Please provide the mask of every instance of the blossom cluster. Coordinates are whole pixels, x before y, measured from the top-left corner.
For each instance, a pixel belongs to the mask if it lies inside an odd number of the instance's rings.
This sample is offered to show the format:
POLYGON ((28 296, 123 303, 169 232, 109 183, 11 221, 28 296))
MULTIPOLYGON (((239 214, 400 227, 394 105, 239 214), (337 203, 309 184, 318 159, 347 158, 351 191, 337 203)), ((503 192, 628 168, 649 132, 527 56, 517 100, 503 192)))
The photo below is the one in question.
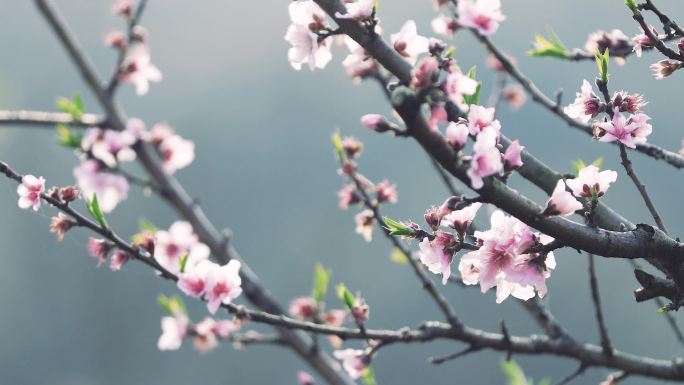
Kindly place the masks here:
POLYGON ((74 176, 80 189, 87 198, 97 195, 101 208, 105 213, 110 212, 122 201, 128 197, 129 183, 126 176, 122 175, 119 168, 122 163, 137 159, 134 147, 141 142, 151 143, 160 154, 163 170, 169 174, 173 174, 179 169, 186 167, 193 161, 195 156, 194 143, 177 135, 172 128, 163 123, 154 124, 150 132, 146 130, 145 124, 140 119, 132 118, 127 122, 125 130, 119 131, 106 128, 94 127, 86 130, 80 143, 79 150, 81 163, 73 169, 74 176))
POLYGON ((218 347, 221 340, 229 340, 232 334, 240 329, 240 323, 232 320, 216 320, 210 317, 206 317, 203 321, 193 324, 188 317, 183 311, 178 310, 171 315, 166 316, 161 319, 161 325, 162 333, 158 340, 158 349, 162 351, 167 351, 178 350, 185 339, 192 338, 193 346, 198 350, 202 352, 208 352, 218 347))
POLYGON ((608 105, 602 102, 593 90, 592 85, 586 80, 582 81, 581 92, 577 93, 574 102, 564 108, 565 115, 585 123, 603 113, 607 113, 607 109, 611 109, 612 115, 609 121, 599 121, 594 123, 594 136, 601 142, 619 142, 630 148, 635 148, 637 144, 646 143, 648 137, 652 132, 652 126, 648 122, 651 118, 640 111, 647 103, 641 94, 631 94, 624 91, 615 92, 608 105))
POLYGON ((472 29, 485 36, 493 35, 498 29, 500 24, 506 18, 501 11, 501 0, 460 0, 455 7, 450 1, 436 1, 434 7, 438 9, 445 6, 453 8, 455 17, 443 15, 439 16, 432 21, 432 26, 435 33, 447 36, 451 36, 460 28, 467 28, 472 29))
POLYGON ((369 243, 372 239, 372 234, 377 220, 373 208, 385 203, 398 203, 398 194, 396 186, 385 179, 376 184, 369 180, 357 171, 357 165, 354 159, 360 156, 363 146, 360 141, 352 137, 344 137, 335 145, 339 147, 338 155, 341 166, 338 173, 349 178, 350 182, 341 188, 338 193, 339 208, 345 210, 354 205, 361 205, 367 207, 355 216, 356 233, 360 235, 369 243))

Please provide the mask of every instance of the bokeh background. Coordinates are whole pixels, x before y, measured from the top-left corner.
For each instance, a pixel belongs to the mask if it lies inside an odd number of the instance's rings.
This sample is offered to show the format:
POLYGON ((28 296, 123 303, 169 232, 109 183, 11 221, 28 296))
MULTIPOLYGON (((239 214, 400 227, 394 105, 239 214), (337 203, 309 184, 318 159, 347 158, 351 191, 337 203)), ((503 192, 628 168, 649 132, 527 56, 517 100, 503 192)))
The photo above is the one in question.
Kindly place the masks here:
MULTIPOLYGON (((379 236, 369 245, 353 232, 353 211, 339 212, 335 193, 341 185, 328 139, 333 129, 360 138, 367 144, 359 167, 371 179, 388 178, 399 186, 400 204, 385 209, 391 217, 420 219, 425 208, 441 202, 447 194, 427 159, 414 142, 370 133, 358 124, 359 115, 371 112, 390 113, 376 84, 352 85, 340 64, 347 52, 337 47, 333 60, 324 71, 292 71, 287 61, 283 34, 288 24, 287 1, 151 1, 142 23, 149 29, 153 61, 164 73, 164 82, 153 85, 149 94, 138 98, 127 85, 119 93, 127 113, 151 124, 165 120, 197 145, 195 164, 177 174, 218 226, 233 229, 235 245, 281 303, 310 291, 312 266, 318 261, 334 270, 333 280, 362 291, 371 306, 370 328, 398 328, 441 317, 407 266, 391 263, 389 242, 379 236)), ((156 347, 162 310, 155 304, 158 293, 175 294, 175 288, 134 263, 116 274, 97 266, 85 251, 85 231, 74 231, 61 244, 47 231, 52 210, 44 208, 36 215, 17 208, 14 182, 2 181, 0 193, 0 384, 98 385, 115 384, 295 384, 295 373, 306 366, 285 349, 259 346, 237 351, 226 345, 208 354, 198 354, 188 343, 178 352, 158 352, 156 347)), ((506 0, 502 9, 508 17, 492 40, 518 58, 520 67, 549 95, 562 87, 569 103, 584 77, 592 80, 596 72, 594 62, 569 63, 525 57, 534 33, 552 26, 569 47, 583 46, 587 34, 598 29, 621 28, 630 36, 638 30, 621 1, 574 0, 570 1, 506 0)), ((53 109, 56 97, 82 93, 91 112, 99 109, 31 1, 0 0, 0 109, 53 109)), ((621 175, 604 200, 636 223, 651 220, 619 164, 617 151, 565 126, 540 107, 529 103, 516 113, 503 106, 500 113, 504 131, 556 169, 571 172, 571 160, 604 158, 605 167, 620 171, 621 175)), ((607 323, 616 348, 668 359, 683 352, 653 303, 635 304, 631 292, 637 285, 625 261, 599 259, 598 270, 607 323)), ((425 358, 458 350, 463 346, 452 342, 393 346, 382 350, 374 365, 379 384, 430 384, 488 385, 505 383, 499 368, 501 353, 484 352, 439 366, 428 364, 425 358)), ((645 93, 655 132, 648 140, 676 151, 684 134, 681 125, 681 73, 665 81, 654 81, 647 68, 658 57, 648 54, 621 67, 611 65, 611 88, 645 93)), ((51 186, 73 183, 74 154, 54 144, 54 131, 45 128, 3 127, 0 133, 0 157, 21 172, 45 176, 51 186)), ((550 306, 558 318, 580 341, 599 342, 589 294, 586 257, 569 250, 557 254, 558 266, 550 281, 550 306)), ((57 2, 102 74, 110 74, 116 56, 103 45, 103 35, 122 24, 110 14, 111 0, 65 0, 57 2)), ((466 322, 495 331, 503 318, 513 334, 537 332, 537 327, 512 299, 496 306, 493 295, 447 286, 444 291, 466 322)), ((633 159, 674 236, 682 234, 681 197, 684 192, 681 172, 636 154, 633 159)), ((109 220, 123 234, 132 235, 141 216, 165 229, 177 218, 170 208, 135 187, 109 220)), ((382 25, 387 34, 397 31, 406 19, 415 18, 422 34, 430 35, 429 21, 435 16, 430 0, 381 1, 382 25)), ((559 379, 576 368, 574 362, 560 358, 515 356, 530 377, 559 379)), ((456 36, 457 58, 463 67, 478 66, 487 92, 492 74, 483 68, 483 49, 466 33, 456 36)), ((539 190, 514 177, 510 183, 541 202, 546 198, 539 190)), ((591 368, 577 383, 597 384, 609 371, 591 368)), ((657 4, 675 16, 684 15, 684 3, 662 0, 657 4)), ((188 301, 193 319, 200 320, 205 314, 204 306, 188 301)), ((656 384, 640 378, 629 378, 624 384, 656 384)))

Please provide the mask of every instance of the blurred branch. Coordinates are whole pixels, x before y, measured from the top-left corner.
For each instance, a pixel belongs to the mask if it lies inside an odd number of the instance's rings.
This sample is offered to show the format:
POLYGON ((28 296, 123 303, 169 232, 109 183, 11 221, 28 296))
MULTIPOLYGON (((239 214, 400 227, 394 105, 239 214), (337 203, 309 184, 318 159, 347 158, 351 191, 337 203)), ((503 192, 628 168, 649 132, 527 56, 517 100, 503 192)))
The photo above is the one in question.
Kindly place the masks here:
POLYGON ((0 125, 20 125, 35 126, 47 128, 54 128, 55 125, 64 124, 79 127, 89 127, 103 125, 105 122, 103 117, 95 114, 83 114, 79 120, 75 119, 69 114, 65 113, 21 110, 16 111, 4 110, 0 110, 0 125))

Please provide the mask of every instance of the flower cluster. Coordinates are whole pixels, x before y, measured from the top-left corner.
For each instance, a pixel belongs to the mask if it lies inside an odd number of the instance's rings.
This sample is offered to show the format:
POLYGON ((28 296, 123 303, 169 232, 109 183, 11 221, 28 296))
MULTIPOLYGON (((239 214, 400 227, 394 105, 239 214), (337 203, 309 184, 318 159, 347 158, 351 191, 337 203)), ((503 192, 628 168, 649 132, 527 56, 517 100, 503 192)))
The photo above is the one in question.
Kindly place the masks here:
POLYGON ((479 284, 483 293, 496 286, 496 302, 500 303, 510 295, 520 299, 526 300, 534 297, 536 291, 541 298, 547 293, 545 281, 556 266, 554 255, 552 251, 544 251, 544 246, 554 240, 547 236, 533 232, 528 226, 517 219, 497 210, 491 215, 491 228, 486 231, 476 231, 474 235, 479 241, 480 249, 467 253, 460 259, 459 268, 463 282, 468 285, 479 284))
MULTIPOLYGON (((376 184, 357 172, 357 166, 353 159, 359 156, 363 147, 360 141, 351 137, 340 138, 336 133, 334 138, 338 138, 339 142, 335 143, 336 149, 341 166, 339 173, 349 178, 351 183, 342 187, 338 193, 339 205, 340 209, 347 210, 351 205, 362 204, 367 208, 355 215, 356 233, 360 235, 369 243, 372 239, 372 233, 376 222, 375 213, 373 208, 385 203, 397 204, 398 200, 398 192, 395 184, 391 184, 388 180, 383 180, 376 184)), ((378 114, 378 118, 369 117, 361 120, 374 120, 373 124, 390 124, 378 114)))
POLYGON ((611 184, 617 180, 617 172, 610 170, 600 171, 595 165, 589 165, 579 170, 577 178, 558 181, 555 188, 547 202, 542 214, 548 216, 560 215, 561 216, 568 216, 583 208, 583 204, 576 199, 580 197, 588 199, 590 204, 589 208, 591 209, 591 203, 595 201, 606 193, 611 184))
POLYGON ((184 312, 178 310, 171 315, 161 318, 161 325, 162 333, 159 338, 158 343, 158 349, 162 351, 167 351, 178 350, 186 338, 192 338, 194 347, 201 352, 207 352, 217 348, 220 340, 229 340, 232 334, 241 328, 238 322, 230 320, 216 320, 210 317, 206 317, 203 321, 193 324, 184 312))
POLYGON ((94 127, 87 130, 80 142, 79 151, 81 155, 81 163, 73 169, 74 176, 80 189, 87 198, 97 195, 101 208, 105 213, 110 212, 122 201, 128 197, 129 183, 125 176, 119 173, 119 168, 123 162, 131 161, 136 159, 136 153, 133 148, 140 141, 150 143, 157 149, 160 155, 164 171, 169 174, 187 166, 194 160, 194 143, 179 136, 166 124, 156 124, 149 133, 140 119, 132 118, 127 122, 125 131, 117 131, 106 128, 94 127))
MULTIPOLYGON (((457 17, 453 17, 441 15, 432 21, 433 32, 447 36, 452 36, 458 28, 467 28, 475 30, 478 33, 485 36, 493 35, 498 29, 500 24, 506 18, 501 12, 501 4, 500 0, 460 0, 454 10, 457 17)), ((438 2, 437 8, 446 5, 453 6, 450 2, 438 2)))
MULTIPOLYGON (((635 148, 637 144, 644 144, 652 131, 652 126, 648 122, 651 118, 640 111, 647 103, 641 94, 630 94, 624 91, 619 91, 614 93, 609 103, 612 108, 612 117, 610 121, 600 121, 594 123, 594 136, 601 142, 619 142, 630 148, 635 148), (627 113, 626 118, 622 113, 627 113)), ((591 85, 587 80, 583 80, 581 92, 577 93, 574 102, 564 108, 565 114, 584 123, 588 122, 602 113, 606 112, 607 107, 594 92, 591 85)))

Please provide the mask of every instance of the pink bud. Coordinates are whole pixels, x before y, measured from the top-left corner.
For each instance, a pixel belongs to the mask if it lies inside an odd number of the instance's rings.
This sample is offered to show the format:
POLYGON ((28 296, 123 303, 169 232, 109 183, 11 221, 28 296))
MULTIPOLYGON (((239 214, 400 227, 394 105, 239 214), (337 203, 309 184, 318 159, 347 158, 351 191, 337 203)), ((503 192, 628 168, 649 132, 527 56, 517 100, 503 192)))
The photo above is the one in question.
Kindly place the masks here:
POLYGON ((367 114, 362 116, 360 120, 362 125, 372 130, 379 132, 386 132, 392 128, 390 122, 383 116, 379 114, 367 114))

